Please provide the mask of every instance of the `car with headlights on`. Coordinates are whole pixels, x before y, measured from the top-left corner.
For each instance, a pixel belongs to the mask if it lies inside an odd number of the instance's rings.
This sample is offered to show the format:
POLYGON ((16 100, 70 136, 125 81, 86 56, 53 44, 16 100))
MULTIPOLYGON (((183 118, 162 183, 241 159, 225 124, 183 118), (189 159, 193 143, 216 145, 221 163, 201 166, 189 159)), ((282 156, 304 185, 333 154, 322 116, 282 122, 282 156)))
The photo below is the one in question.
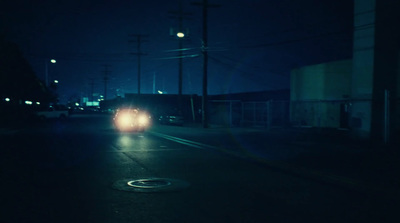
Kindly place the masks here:
POLYGON ((116 129, 122 132, 139 131, 144 131, 150 126, 151 118, 149 114, 148 113, 135 108, 121 108, 123 109, 118 109, 115 113, 113 120, 114 125, 116 129))

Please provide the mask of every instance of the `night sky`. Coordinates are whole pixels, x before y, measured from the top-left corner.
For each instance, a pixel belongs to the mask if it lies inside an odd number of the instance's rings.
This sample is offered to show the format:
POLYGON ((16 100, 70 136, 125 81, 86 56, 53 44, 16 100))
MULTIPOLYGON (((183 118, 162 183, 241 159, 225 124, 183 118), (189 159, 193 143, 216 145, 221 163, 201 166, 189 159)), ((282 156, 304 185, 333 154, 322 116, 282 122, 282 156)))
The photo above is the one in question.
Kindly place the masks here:
MULTIPOLYGON (((39 78, 45 80, 45 61, 53 58, 57 60, 56 64, 48 64, 49 80, 59 79, 58 91, 62 103, 74 96, 89 96, 92 82, 96 93, 104 94, 104 84, 105 64, 109 69, 108 98, 127 93, 137 93, 137 56, 132 54, 137 52, 137 43, 132 35, 139 34, 145 35, 140 50, 147 55, 141 56, 141 93, 152 93, 154 77, 156 89, 172 94, 178 94, 178 62, 177 57, 178 39, 170 35, 170 27, 178 27, 178 20, 169 12, 178 10, 178 0, 165 1, 157 0, 130 1, 114 0, 61 0, 0 0, 0 31, 5 34, 6 38, 17 43, 39 78)), ((208 9, 209 77, 208 94, 220 94, 281 89, 289 89, 290 70, 296 67, 324 62, 352 58, 353 1, 347 0, 330 1, 326 0, 208 0, 210 4, 217 4, 221 6, 208 9)), ((202 58, 201 54, 202 24, 201 8, 190 3, 203 0, 183 0, 183 11, 188 14, 183 21, 183 27, 189 30, 189 35, 183 42, 184 54, 189 56, 183 60, 183 94, 202 94, 202 58)))

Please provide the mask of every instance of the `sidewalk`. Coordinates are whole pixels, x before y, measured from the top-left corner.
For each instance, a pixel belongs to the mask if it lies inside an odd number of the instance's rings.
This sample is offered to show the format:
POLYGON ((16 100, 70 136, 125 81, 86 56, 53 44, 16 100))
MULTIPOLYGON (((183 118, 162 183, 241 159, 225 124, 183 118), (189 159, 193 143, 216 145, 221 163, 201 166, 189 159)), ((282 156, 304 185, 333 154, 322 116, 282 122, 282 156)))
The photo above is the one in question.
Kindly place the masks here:
POLYGON ((182 127, 174 126, 155 126, 154 131, 185 139, 201 142, 219 148, 222 152, 263 163, 275 169, 326 183, 342 186, 346 188, 393 199, 400 200, 400 193, 398 189, 400 185, 400 165, 399 152, 395 149, 391 150, 383 146, 371 145, 366 142, 352 140, 347 136, 348 132, 337 130, 300 129, 293 128, 268 130, 263 128, 247 128, 235 127, 231 128, 214 126, 205 129, 198 125, 187 125, 182 127))

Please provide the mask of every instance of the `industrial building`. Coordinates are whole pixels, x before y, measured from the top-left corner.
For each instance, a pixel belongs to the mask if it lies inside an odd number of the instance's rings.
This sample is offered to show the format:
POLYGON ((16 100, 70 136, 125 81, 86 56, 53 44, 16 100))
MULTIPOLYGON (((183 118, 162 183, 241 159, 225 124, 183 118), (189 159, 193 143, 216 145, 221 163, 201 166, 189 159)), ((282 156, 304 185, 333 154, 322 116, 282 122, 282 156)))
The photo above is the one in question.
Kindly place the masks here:
POLYGON ((334 127, 347 129, 356 137, 370 139, 374 142, 385 144, 398 141, 400 133, 400 32, 400 2, 396 0, 355 0, 354 15, 353 59, 349 60, 337 61, 294 69, 291 74, 291 122, 300 126, 325 127, 334 127))

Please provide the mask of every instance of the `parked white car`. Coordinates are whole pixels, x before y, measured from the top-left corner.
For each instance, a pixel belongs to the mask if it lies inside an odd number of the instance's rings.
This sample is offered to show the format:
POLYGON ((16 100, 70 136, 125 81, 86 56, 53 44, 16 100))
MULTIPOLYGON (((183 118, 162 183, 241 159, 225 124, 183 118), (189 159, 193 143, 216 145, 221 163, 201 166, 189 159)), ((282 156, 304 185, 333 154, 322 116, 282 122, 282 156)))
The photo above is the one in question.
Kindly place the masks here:
POLYGON ((57 118, 59 119, 63 119, 67 118, 69 114, 68 110, 59 108, 58 110, 56 107, 51 106, 46 110, 36 112, 37 117, 42 120, 47 119, 53 119, 57 118))

